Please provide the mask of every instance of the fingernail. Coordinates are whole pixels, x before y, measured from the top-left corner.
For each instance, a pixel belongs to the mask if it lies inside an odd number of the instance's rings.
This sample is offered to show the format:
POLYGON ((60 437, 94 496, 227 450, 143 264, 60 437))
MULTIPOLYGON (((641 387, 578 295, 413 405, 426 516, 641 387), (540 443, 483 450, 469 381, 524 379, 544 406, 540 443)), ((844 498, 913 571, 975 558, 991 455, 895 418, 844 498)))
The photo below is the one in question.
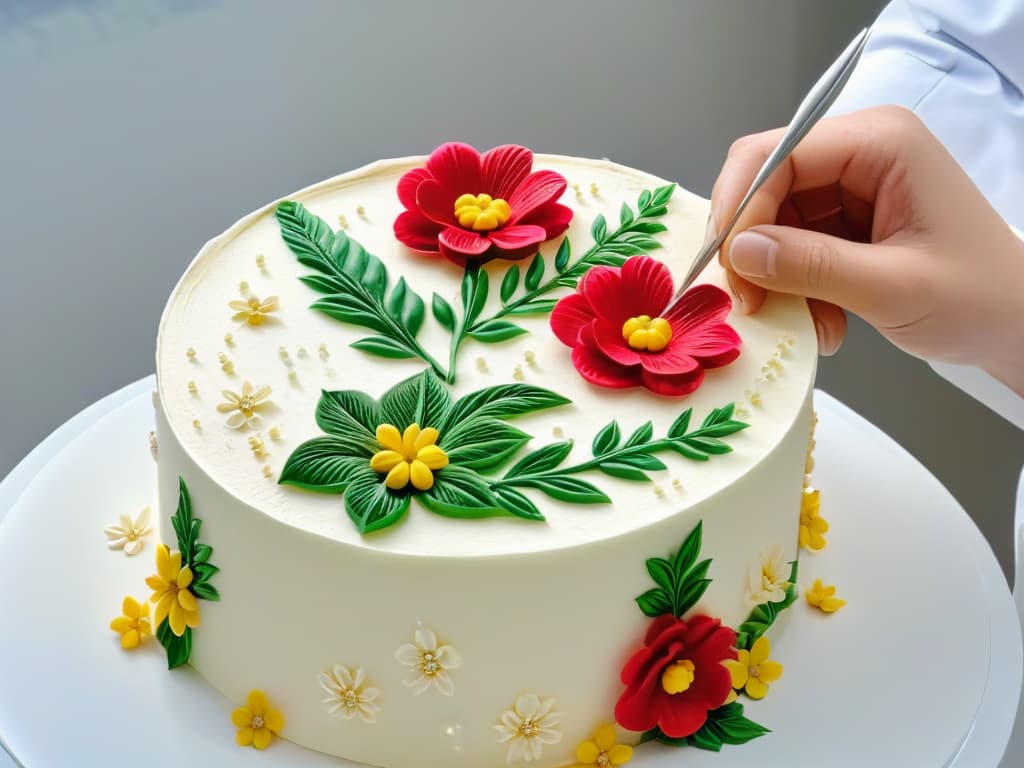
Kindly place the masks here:
POLYGON ((714 211, 712 210, 709 214, 706 224, 705 237, 705 243, 710 242, 717 236, 717 226, 714 211))
POLYGON ((736 272, 747 277, 758 278, 774 277, 776 266, 777 242, 761 233, 746 231, 735 236, 728 254, 730 264, 736 272))
POLYGON ((818 319, 814 319, 814 326, 815 326, 819 349, 819 353, 826 356, 832 354, 832 347, 825 326, 818 319))
POLYGON ((726 271, 727 282, 731 293, 739 306, 742 309, 744 302, 742 294, 737 288, 734 275, 730 272, 726 271))

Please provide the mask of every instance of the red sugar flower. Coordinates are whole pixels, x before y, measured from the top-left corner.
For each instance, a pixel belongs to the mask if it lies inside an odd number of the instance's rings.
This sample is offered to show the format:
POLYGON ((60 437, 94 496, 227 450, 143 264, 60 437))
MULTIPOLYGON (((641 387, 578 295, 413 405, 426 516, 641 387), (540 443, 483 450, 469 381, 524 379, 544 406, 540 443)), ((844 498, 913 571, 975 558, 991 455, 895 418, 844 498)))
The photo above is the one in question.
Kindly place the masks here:
POLYGON ((720 620, 704 615, 696 615, 684 621, 665 614, 653 621, 645 637, 644 646, 629 659, 621 673, 621 680, 627 687, 615 706, 615 718, 619 725, 628 730, 642 732, 658 726, 664 734, 672 738, 681 738, 693 734, 704 725, 708 712, 721 706, 732 689, 730 672, 721 662, 737 658, 735 631, 721 625, 720 620))
POLYGON ((564 232, 572 219, 572 210, 556 202, 566 188, 566 179, 555 171, 546 170, 531 172, 534 154, 526 148, 514 145, 500 146, 481 154, 471 146, 461 143, 445 143, 430 155, 426 167, 409 170, 399 181, 397 191, 405 210, 395 219, 394 230, 397 239, 410 248, 425 255, 440 255, 463 267, 468 262, 482 263, 495 258, 517 260, 536 254, 539 244, 564 232))
POLYGON ((658 316, 668 304, 673 294, 672 278, 667 266, 646 256, 633 256, 619 268, 600 266, 589 270, 577 284, 577 292, 560 300, 552 312, 550 322, 555 335, 572 350, 572 360, 579 373, 590 383, 613 388, 623 388, 641 385, 659 394, 681 396, 693 392, 702 382, 705 369, 724 366, 738 357, 741 340, 735 330, 724 321, 731 309, 731 299, 724 291, 712 285, 700 284, 687 291, 680 302, 662 317, 658 316))

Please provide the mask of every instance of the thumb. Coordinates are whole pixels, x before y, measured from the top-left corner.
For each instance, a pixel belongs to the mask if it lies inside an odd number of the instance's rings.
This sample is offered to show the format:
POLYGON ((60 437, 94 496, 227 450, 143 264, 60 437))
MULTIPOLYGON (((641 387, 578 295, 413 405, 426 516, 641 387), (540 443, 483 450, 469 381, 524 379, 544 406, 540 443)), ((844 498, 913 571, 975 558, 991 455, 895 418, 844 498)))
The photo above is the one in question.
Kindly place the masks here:
POLYGON ((894 282, 891 278, 892 253, 880 255, 880 251, 890 251, 892 247, 858 243, 808 230, 774 225, 752 227, 734 236, 727 255, 728 266, 740 276, 757 285, 776 292, 801 295, 826 301, 848 309, 864 317, 871 317, 892 298, 894 282))

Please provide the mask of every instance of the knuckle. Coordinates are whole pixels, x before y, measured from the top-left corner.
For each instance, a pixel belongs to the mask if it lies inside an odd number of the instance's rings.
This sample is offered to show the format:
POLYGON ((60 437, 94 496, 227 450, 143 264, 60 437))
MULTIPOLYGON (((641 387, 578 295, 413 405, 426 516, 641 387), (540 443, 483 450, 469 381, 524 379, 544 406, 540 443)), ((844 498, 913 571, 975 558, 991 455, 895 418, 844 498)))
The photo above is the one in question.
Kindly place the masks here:
POLYGON ((917 134, 924 128, 924 124, 918 115, 905 107, 897 105, 886 105, 878 108, 879 116, 888 129, 898 136, 907 137, 917 134))
POLYGON ((803 258, 803 275, 806 285, 813 290, 825 290, 835 282, 839 271, 839 256, 835 246, 826 241, 815 241, 808 244, 805 248, 803 258))

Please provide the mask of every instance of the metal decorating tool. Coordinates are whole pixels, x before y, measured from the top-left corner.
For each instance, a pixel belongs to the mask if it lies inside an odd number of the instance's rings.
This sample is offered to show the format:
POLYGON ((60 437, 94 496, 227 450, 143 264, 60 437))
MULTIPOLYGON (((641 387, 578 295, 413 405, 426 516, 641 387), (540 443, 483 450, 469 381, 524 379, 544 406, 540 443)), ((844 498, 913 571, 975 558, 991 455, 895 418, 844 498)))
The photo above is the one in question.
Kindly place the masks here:
POLYGON ((866 27, 851 42, 844 51, 815 84, 800 104, 780 142, 764 163, 732 217, 719 233, 709 231, 707 241, 695 259, 685 277, 662 314, 667 313, 676 303, 717 253, 735 225, 748 203, 766 180, 791 153, 837 98, 848 80, 864 48, 870 32, 866 27))

